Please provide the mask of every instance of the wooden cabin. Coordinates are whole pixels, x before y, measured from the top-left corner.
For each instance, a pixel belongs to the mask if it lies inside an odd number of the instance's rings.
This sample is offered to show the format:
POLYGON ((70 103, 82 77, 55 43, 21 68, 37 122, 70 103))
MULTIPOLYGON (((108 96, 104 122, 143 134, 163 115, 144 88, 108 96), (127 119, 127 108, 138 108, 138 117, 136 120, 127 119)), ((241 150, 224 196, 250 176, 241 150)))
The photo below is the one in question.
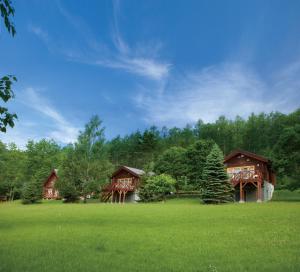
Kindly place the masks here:
POLYGON ((270 200, 272 197, 276 180, 275 175, 272 169, 270 160, 264 157, 247 151, 241 150, 235 150, 225 157, 224 162, 226 170, 235 189, 235 200, 242 203, 246 201, 256 201, 258 202, 270 200))
POLYGON ((55 188, 55 184, 58 179, 57 173, 57 169, 53 169, 48 178, 46 180, 43 185, 43 198, 46 199, 58 199, 59 197, 59 193, 57 189, 55 188))
POLYGON ((137 192, 138 187, 140 183, 141 176, 145 174, 143 170, 126 166, 121 166, 113 173, 111 177, 111 181, 102 191, 102 201, 114 203, 115 202, 121 203, 130 202, 135 202, 139 200, 137 192))

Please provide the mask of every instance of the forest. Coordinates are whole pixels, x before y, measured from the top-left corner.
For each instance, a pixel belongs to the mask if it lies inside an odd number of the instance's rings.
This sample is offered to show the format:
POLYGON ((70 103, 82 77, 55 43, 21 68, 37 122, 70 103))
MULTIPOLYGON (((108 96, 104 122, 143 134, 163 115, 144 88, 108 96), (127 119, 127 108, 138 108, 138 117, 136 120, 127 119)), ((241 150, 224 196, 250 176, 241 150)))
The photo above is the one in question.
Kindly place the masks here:
POLYGON ((124 165, 139 168, 159 174, 163 173, 168 174, 176 180, 176 189, 189 191, 201 189, 203 167, 207 156, 215 142, 220 148, 224 155, 237 148, 242 149, 262 155, 272 160, 272 166, 276 173, 277 177, 276 189, 283 189, 294 190, 300 187, 300 109, 288 114, 284 114, 279 112, 252 114, 246 119, 237 116, 233 121, 221 115, 215 122, 205 123, 200 120, 194 125, 187 125, 183 128, 151 127, 143 131, 137 131, 124 137, 118 136, 108 141, 105 137, 105 130, 99 117, 94 115, 79 134, 76 143, 63 146, 50 139, 43 139, 39 141, 29 140, 25 150, 21 150, 13 143, 5 144, 0 141, 0 196, 5 196, 11 200, 20 198, 23 189, 30 184, 35 184, 36 188, 40 188, 52 169, 58 169, 59 180, 58 186, 63 195, 87 194, 93 191, 100 191, 102 186, 109 181, 109 176, 117 166, 124 165))

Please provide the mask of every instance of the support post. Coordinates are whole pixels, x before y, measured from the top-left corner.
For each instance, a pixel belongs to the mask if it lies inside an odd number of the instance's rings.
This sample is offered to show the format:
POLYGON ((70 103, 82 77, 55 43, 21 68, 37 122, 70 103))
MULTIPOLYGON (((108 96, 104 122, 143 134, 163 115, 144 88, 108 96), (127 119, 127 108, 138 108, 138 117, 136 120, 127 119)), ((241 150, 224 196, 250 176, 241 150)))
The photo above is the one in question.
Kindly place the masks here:
POLYGON ((257 190, 257 202, 262 202, 261 191, 262 193, 261 187, 261 183, 259 180, 257 190))
POLYGON ((126 192, 123 192, 123 204, 125 204, 125 200, 126 194, 128 192, 124 191, 126 192))
POLYGON ((121 202, 122 192, 120 190, 119 193, 119 205, 121 202))
POLYGON ((112 191, 111 203, 113 203, 114 195, 114 191, 112 190, 112 191))
POLYGON ((240 199, 239 203, 244 203, 244 195, 243 190, 242 181, 240 181, 240 199))

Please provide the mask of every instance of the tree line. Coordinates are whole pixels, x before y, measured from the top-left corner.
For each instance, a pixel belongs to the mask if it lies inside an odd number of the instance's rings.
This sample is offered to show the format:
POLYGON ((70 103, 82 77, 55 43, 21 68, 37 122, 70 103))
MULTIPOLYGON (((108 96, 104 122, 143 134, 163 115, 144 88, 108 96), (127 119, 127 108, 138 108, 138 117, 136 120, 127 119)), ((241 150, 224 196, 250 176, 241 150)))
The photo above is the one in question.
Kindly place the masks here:
POLYGON ((20 198, 25 184, 37 184, 39 189, 53 168, 58 169, 59 181, 58 186, 63 195, 70 194, 69 198, 87 195, 91 192, 99 192, 102 186, 109 181, 109 176, 117 166, 124 165, 139 168, 159 174, 168 174, 177 181, 175 185, 177 190, 199 190, 203 185, 203 170, 207 157, 215 142, 225 155, 234 149, 239 148, 265 156, 272 160, 274 169, 277 175, 277 188, 295 189, 300 187, 299 179, 300 171, 300 109, 288 114, 276 112, 268 114, 251 114, 246 120, 238 116, 233 121, 222 116, 212 123, 205 123, 200 120, 194 125, 188 125, 183 128, 158 128, 153 126, 143 131, 137 131, 123 137, 118 136, 110 140, 105 139, 104 128, 99 117, 94 116, 79 134, 76 142, 62 147, 53 140, 28 141, 27 145, 25 150, 19 150, 15 143, 7 144, 0 142, 0 195, 5 196, 10 199, 20 198))

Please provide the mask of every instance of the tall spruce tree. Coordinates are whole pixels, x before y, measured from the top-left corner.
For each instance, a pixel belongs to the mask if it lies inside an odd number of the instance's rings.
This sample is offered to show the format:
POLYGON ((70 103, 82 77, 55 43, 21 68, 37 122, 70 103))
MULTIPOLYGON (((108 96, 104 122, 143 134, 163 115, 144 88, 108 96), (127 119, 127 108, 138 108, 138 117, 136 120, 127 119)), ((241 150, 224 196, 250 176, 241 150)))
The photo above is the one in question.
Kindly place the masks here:
POLYGON ((204 203, 209 204, 215 204, 233 202, 233 195, 234 189, 230 182, 224 167, 223 158, 224 160, 223 154, 217 144, 214 144, 210 153, 207 158, 205 166, 203 170, 204 188, 202 198, 204 203))

